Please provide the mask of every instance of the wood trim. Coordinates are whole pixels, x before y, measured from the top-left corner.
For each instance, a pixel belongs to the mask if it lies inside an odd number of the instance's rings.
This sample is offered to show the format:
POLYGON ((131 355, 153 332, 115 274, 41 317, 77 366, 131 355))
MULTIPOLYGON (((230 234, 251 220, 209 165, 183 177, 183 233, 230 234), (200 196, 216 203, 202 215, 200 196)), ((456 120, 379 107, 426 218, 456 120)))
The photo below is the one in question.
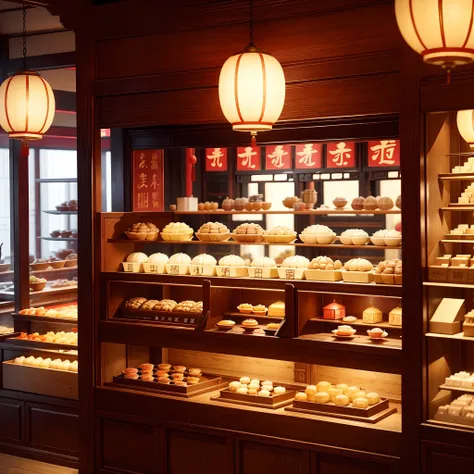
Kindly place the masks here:
MULTIPOLYGON (((70 67, 76 65, 76 54, 75 50, 70 52, 58 53, 45 55, 31 56, 27 58, 27 65, 29 70, 36 71, 51 69, 56 69, 70 67)), ((23 61, 22 57, 17 59, 9 59, 5 61, 3 66, 5 74, 13 74, 18 71, 23 69, 23 61)), ((61 30, 63 33, 65 30, 61 30)))

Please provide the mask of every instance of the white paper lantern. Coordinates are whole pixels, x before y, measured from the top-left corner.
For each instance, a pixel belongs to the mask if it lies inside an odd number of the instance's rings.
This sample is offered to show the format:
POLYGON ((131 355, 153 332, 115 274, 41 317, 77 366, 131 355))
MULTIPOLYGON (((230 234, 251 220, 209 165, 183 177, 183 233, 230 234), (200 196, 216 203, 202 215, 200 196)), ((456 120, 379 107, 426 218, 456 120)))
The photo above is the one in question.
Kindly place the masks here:
POLYGON ((457 116, 457 124, 458 130, 463 139, 469 144, 471 149, 474 149, 474 110, 470 109, 471 110, 462 110, 458 111, 457 116))
POLYGON ((472 0, 395 0, 395 10, 397 22, 402 35, 410 47, 422 56, 425 62, 449 68, 468 63, 474 60, 474 29, 473 25, 474 5, 472 0))
POLYGON ((54 94, 48 82, 35 72, 24 71, 10 77, 4 81, 0 88, 0 126, 8 133, 9 137, 26 141, 31 140, 41 139, 43 135, 51 126, 55 113, 55 101, 54 94))
POLYGON ((224 64, 221 70, 219 80, 219 99, 222 110, 226 118, 233 125, 233 130, 238 131, 250 132, 254 135, 260 131, 271 130, 274 123, 278 120, 283 108, 285 97, 285 79, 283 70, 278 60, 269 54, 260 52, 256 48, 251 46, 241 53, 231 56, 224 64))

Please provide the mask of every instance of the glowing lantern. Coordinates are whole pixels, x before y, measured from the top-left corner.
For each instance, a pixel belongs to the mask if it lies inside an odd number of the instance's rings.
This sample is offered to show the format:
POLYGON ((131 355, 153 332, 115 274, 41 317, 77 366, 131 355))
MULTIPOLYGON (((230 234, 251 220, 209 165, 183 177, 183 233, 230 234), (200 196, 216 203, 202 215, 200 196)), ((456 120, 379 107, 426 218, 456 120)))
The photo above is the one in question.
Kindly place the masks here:
POLYGON ((463 139, 469 144, 471 149, 474 149, 474 110, 462 110, 458 111, 457 116, 457 124, 458 130, 463 139))
POLYGON ((271 130, 274 123, 278 120, 283 108, 285 97, 285 79, 283 70, 278 60, 269 54, 262 52, 254 46, 253 40, 252 2, 250 0, 250 42, 243 52, 234 55, 227 59, 221 70, 219 80, 219 99, 222 110, 226 118, 232 125, 235 131, 250 132, 254 138, 258 131, 271 130))
POLYGON ((395 10, 397 22, 403 38, 413 50, 422 55, 425 62, 441 66, 449 70, 455 66, 469 63, 474 60, 474 30, 473 25, 474 5, 472 0, 395 0, 395 10))

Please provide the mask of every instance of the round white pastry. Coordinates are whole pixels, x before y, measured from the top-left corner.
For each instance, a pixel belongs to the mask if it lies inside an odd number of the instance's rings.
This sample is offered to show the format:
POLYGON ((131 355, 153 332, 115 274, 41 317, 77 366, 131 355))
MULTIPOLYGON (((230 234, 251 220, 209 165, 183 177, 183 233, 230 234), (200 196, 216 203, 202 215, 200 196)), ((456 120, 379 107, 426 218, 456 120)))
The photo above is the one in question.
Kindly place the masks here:
POLYGON ((262 384, 261 386, 262 390, 266 390, 270 392, 272 392, 274 389, 272 385, 262 384))
POLYGON ((281 386, 278 386, 274 388, 274 394, 277 395, 284 394, 286 392, 286 388, 281 386))
POLYGON ((16 357, 15 360, 15 364, 19 365, 23 365, 26 358, 24 357, 26 356, 19 356, 21 357, 16 357))
POLYGON ((362 390, 359 390, 359 391, 355 393, 353 398, 355 399, 360 398, 366 398, 366 392, 362 390))
POLYGON ((219 261, 219 266, 227 266, 232 267, 241 266, 245 266, 245 262, 240 256, 234 255, 229 255, 222 257, 219 261))
POLYGON ((46 358, 40 363, 40 367, 43 368, 49 368, 52 360, 50 359, 52 358, 46 358))
POLYGON ((325 404, 329 402, 330 398, 328 393, 326 392, 317 392, 315 396, 315 401, 318 403, 325 404))
POLYGON ((260 380, 256 379, 251 379, 250 384, 251 385, 258 385, 259 387, 260 383, 260 380))
POLYGON ((237 389, 237 393, 242 394, 247 394, 248 392, 248 388, 240 387, 237 389))
POLYGON ((35 358, 34 356, 30 356, 28 357, 24 360, 24 364, 22 365, 32 366, 34 362, 35 358))
POLYGON ((126 260, 127 262, 136 263, 145 263, 148 261, 148 257, 145 253, 139 252, 136 252, 129 254, 126 260))
POLYGON ((296 255, 294 256, 288 257, 284 259, 281 266, 284 268, 308 268, 310 262, 309 259, 303 256, 296 255))
POLYGON ((296 392, 295 399, 297 401, 307 401, 308 399, 308 397, 306 393, 302 392, 298 392, 297 394, 296 392))
POLYGON ((248 377, 245 376, 240 378, 240 383, 242 384, 246 384, 246 385, 250 384, 251 379, 248 377))
POLYGON ((321 382, 320 382, 316 385, 317 387, 317 391, 320 392, 328 392, 328 391, 331 386, 331 385, 329 382, 323 381, 321 382))
POLYGON ((262 382, 261 385, 269 385, 273 386, 273 382, 268 380, 266 380, 262 382))
POLYGON ((317 392, 317 387, 314 385, 310 385, 306 387, 305 392, 308 398, 308 400, 313 401, 317 392))
POLYGON ((355 398, 352 403, 353 407, 358 408, 367 408, 368 406, 368 400, 365 398, 355 398))
POLYGON ((270 395, 270 391, 266 390, 267 389, 262 389, 262 390, 258 392, 258 396, 265 397, 269 397, 270 395))
POLYGON ((267 257, 257 257, 252 261, 251 266, 254 267, 268 267, 272 268, 277 266, 275 260, 271 258, 267 257))
POLYGON ((249 395, 257 395, 259 388, 255 388, 255 386, 249 385, 248 392, 249 395))
POLYGON ((343 393, 345 393, 345 391, 350 387, 346 384, 338 384, 337 383, 336 388, 342 390, 343 393))
POLYGON ((70 365, 68 370, 72 372, 78 372, 78 361, 73 361, 70 365))
POLYGON ((147 264, 148 263, 157 265, 161 264, 165 264, 169 262, 169 258, 166 254, 160 253, 155 253, 149 256, 147 264))
POLYGON ((251 382, 248 386, 249 390, 252 389, 254 389, 258 391, 260 388, 260 384, 258 383, 254 383, 252 380, 251 382))
POLYGON ((333 400, 337 397, 336 396, 343 394, 343 391, 340 389, 334 387, 330 387, 327 392, 330 398, 330 401, 335 401, 333 400))
POLYGON ((31 365, 34 367, 39 367, 41 363, 43 360, 43 358, 41 357, 37 357, 39 358, 35 358, 31 365))
POLYGON ((189 255, 182 253, 177 253, 173 255, 172 255, 167 263, 176 265, 178 264, 182 264, 186 265, 191 263, 191 258, 189 255))
POLYGON ((196 256, 191 260, 191 264, 196 265, 202 265, 213 266, 217 264, 217 260, 212 256, 208 254, 203 253, 196 256))
POLYGON ((58 358, 54 360, 50 363, 50 368, 53 369, 59 369, 62 363, 61 359, 58 358))
POLYGON ((366 397, 369 405, 374 405, 380 402, 380 398, 378 393, 374 392, 369 392, 366 397))
POLYGON ((349 405, 350 402, 348 396, 343 394, 339 394, 341 395, 337 395, 334 400, 335 405, 340 406, 345 406, 349 405))

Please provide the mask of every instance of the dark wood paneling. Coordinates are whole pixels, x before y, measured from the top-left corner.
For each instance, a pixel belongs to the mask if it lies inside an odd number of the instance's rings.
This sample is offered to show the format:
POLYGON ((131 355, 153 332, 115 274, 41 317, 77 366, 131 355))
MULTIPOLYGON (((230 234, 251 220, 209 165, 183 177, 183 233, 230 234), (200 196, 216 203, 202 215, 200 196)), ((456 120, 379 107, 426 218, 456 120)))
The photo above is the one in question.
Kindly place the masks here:
POLYGON ((155 444, 153 426, 135 423, 125 422, 114 420, 102 419, 100 423, 99 455, 102 460, 101 467, 116 472, 115 470, 122 472, 150 474, 158 472, 155 465, 156 455, 158 448, 155 444))
POLYGON ((271 474, 280 473, 303 474, 310 474, 311 470, 310 453, 306 451, 275 446, 252 442, 245 441, 240 443, 237 463, 236 474, 271 474))
POLYGON ((22 416, 24 408, 24 404, 25 403, 9 399, 2 399, 0 401, 0 439, 7 441, 19 442, 23 441, 23 431, 22 416))
POLYGON ((168 470, 169 474, 188 474, 191 472, 194 474, 233 474, 229 469, 229 460, 232 461, 232 452, 229 452, 229 446, 227 438, 198 433, 190 433, 172 430, 168 434, 168 457, 169 463, 168 470))
POLYGON ((474 467, 474 457, 468 457, 461 455, 456 455, 434 452, 428 454, 426 474, 445 474, 448 472, 454 472, 457 474, 472 474, 474 467))
POLYGON ((398 472, 397 464, 393 463, 388 464, 350 458, 346 458, 333 456, 322 455, 318 457, 317 466, 317 473, 320 474, 394 474, 398 472))
POLYGON ((78 437, 79 419, 75 410, 67 409, 63 409, 53 405, 37 404, 27 403, 27 418, 28 422, 27 431, 28 445, 35 448, 71 454, 78 454, 78 437))

